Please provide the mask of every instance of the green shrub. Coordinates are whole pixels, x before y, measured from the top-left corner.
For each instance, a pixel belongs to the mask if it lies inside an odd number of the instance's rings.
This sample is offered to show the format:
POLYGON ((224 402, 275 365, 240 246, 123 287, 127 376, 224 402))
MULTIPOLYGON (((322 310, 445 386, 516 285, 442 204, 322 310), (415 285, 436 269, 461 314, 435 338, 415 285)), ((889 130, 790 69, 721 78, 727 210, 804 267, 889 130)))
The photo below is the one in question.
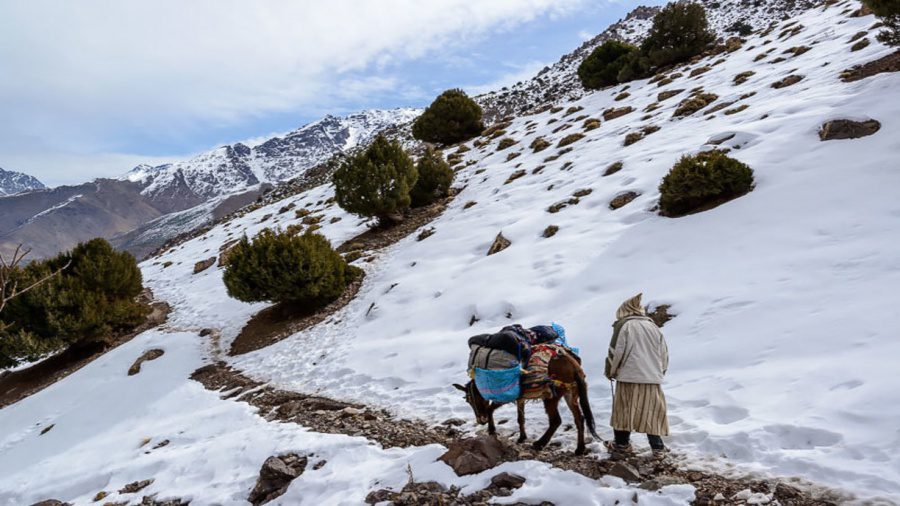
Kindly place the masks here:
POLYGON ((440 198, 446 197, 454 177, 454 172, 447 163, 443 160, 442 156, 429 148, 416 165, 418 177, 416 182, 410 193, 412 206, 417 207, 428 205, 440 198))
POLYGON ((136 299, 143 289, 141 273, 134 258, 130 253, 116 251, 106 240, 97 238, 78 245, 70 251, 50 259, 31 263, 19 273, 25 283, 40 279, 68 264, 62 272, 36 288, 10 301, 3 311, 3 318, 10 326, 0 338, 5 342, 4 350, 0 352, 0 362, 9 362, 43 353, 68 345, 109 342, 117 332, 133 328, 145 319, 145 309, 136 299))
POLYGON ((326 305, 340 296, 348 285, 360 274, 358 269, 348 265, 344 258, 333 249, 325 237, 316 233, 297 235, 265 229, 251 241, 246 236, 231 249, 223 280, 229 296, 245 302, 258 302, 265 301, 296 304, 314 309, 326 305))
POLYGON ((598 89, 617 84, 621 82, 618 77, 623 68, 629 64, 632 55, 638 53, 638 48, 629 44, 614 40, 608 40, 596 48, 582 61, 577 70, 578 76, 585 89, 598 89))
POLYGON ((701 54, 715 39, 715 33, 710 32, 705 10, 701 4, 681 1, 671 3, 662 8, 658 14, 654 17, 652 25, 647 37, 641 45, 641 52, 653 66, 665 66, 686 61, 692 57, 701 54))
POLYGON ((413 162, 398 141, 389 141, 380 134, 371 145, 363 152, 350 156, 333 175, 336 201, 340 207, 348 212, 364 217, 377 217, 381 225, 387 225, 401 221, 403 213, 411 204, 410 191, 417 181, 417 173, 413 162))
POLYGON ((864 4, 870 8, 874 14, 880 17, 885 28, 877 37, 879 41, 887 45, 894 46, 900 46, 900 0, 863 0, 864 4))
POLYGON ((692 156, 684 156, 667 174, 659 187, 660 197, 659 205, 661 214, 672 217, 682 216, 711 208, 750 192, 753 188, 754 182, 752 169, 744 163, 729 157, 720 151, 712 151, 692 156))
POLYGON ((414 122, 412 128, 413 136, 417 139, 446 145, 464 141, 479 135, 484 129, 482 118, 483 113, 480 106, 460 89, 452 89, 444 92, 436 98, 414 122))

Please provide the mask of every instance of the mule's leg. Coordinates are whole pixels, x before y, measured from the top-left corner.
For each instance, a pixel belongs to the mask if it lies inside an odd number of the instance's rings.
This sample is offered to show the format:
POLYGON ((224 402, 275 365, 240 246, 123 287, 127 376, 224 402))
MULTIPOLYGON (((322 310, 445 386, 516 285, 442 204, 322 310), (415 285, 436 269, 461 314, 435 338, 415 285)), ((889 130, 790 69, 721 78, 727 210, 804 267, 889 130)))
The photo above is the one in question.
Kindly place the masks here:
POLYGON ((535 442, 533 446, 535 450, 540 450, 546 446, 562 422, 559 412, 559 396, 555 396, 544 400, 544 408, 548 416, 549 426, 547 430, 538 441, 535 442))
POLYGON ((497 408, 502 405, 498 403, 492 402, 491 403, 488 408, 488 427, 489 435, 496 435, 496 428, 494 420, 494 413, 497 408))
POLYGON ((577 446, 575 452, 576 455, 583 455, 585 452, 585 437, 584 439, 585 422, 579 404, 578 394, 576 390, 568 390, 565 395, 565 399, 568 406, 573 415, 574 420, 577 431, 577 446))
POLYGON ((525 424, 525 403, 524 399, 517 399, 517 418, 519 429, 519 437, 516 443, 521 443, 525 442, 527 438, 525 424))

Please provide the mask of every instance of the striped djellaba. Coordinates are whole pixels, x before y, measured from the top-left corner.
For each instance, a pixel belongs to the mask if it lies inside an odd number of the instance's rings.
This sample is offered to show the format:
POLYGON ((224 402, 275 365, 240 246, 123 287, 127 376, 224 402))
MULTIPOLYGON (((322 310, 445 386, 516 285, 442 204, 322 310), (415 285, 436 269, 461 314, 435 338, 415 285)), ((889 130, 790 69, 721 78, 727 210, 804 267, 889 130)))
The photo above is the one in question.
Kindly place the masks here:
POLYGON ((661 386, 657 384, 645 384, 617 382, 616 387, 611 419, 611 425, 616 430, 628 431, 661 436, 669 436, 666 402, 661 386))

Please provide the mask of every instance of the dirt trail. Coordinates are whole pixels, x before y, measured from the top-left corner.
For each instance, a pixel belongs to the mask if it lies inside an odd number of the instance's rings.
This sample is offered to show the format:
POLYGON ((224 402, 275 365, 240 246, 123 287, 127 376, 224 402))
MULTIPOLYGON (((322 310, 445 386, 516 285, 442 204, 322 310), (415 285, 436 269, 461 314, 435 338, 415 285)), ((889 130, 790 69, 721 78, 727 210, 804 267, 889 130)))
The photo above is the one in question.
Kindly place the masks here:
MULTIPOLYGON (((421 420, 408 420, 395 417, 387 411, 363 405, 278 389, 250 378, 221 361, 199 369, 190 376, 210 390, 222 392, 221 398, 247 403, 257 408, 261 416, 272 422, 296 423, 317 432, 364 437, 385 447, 404 447, 437 444, 448 446, 465 435, 455 427, 456 422, 450 419, 442 424, 430 424, 421 420)), ((818 487, 814 491, 798 489, 786 480, 753 478, 731 478, 707 472, 687 470, 681 466, 677 453, 660 460, 648 456, 637 455, 620 462, 602 458, 598 455, 575 456, 573 452, 562 450, 552 444, 540 452, 534 452, 529 442, 521 445, 504 442, 514 449, 515 460, 537 460, 596 479, 609 474, 616 465, 627 464, 640 474, 638 482, 646 483, 656 479, 669 479, 693 485, 697 490, 695 504, 725 504, 713 500, 719 494, 729 499, 742 490, 771 494, 783 505, 823 506, 841 503, 849 499, 844 495, 818 487)), ((435 489, 433 497, 418 495, 419 499, 441 501, 445 492, 435 489)))

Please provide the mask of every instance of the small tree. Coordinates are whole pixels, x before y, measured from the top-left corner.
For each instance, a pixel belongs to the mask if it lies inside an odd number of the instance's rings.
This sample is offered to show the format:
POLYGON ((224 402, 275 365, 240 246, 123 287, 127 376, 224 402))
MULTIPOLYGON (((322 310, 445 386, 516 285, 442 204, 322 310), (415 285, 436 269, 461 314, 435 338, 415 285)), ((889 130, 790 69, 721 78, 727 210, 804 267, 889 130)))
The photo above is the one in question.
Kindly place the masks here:
POLYGON ((246 302, 266 301, 296 304, 313 308, 321 307, 336 299, 359 274, 359 269, 349 265, 331 246, 325 237, 316 233, 297 235, 265 229, 250 242, 246 236, 230 251, 223 280, 230 297, 246 302))
MULTIPOLYGON (((0 315, 9 301, 28 292, 46 282, 53 277, 58 275, 65 269, 69 267, 70 262, 42 278, 31 280, 24 280, 21 274, 21 264, 31 250, 24 248, 22 244, 19 244, 10 257, 6 258, 0 253, 0 315)), ((0 319, 0 331, 7 327, 0 319)))
POLYGON ((703 52, 715 39, 715 33, 710 32, 705 10, 701 4, 681 0, 668 4, 654 17, 652 25, 647 37, 641 45, 641 51, 649 60, 652 65, 663 66, 683 62, 703 52))
POLYGON ((402 221, 404 211, 410 206, 411 200, 409 194, 417 179, 417 173, 412 160, 397 141, 389 141, 380 134, 371 145, 363 152, 350 156, 333 175, 336 200, 340 207, 349 212, 364 217, 377 217, 381 225, 385 226, 402 221))
POLYGON ((78 245, 70 251, 47 260, 32 263, 16 274, 20 283, 27 285, 38 283, 34 288, 9 301, 4 310, 4 316, 11 323, 5 332, 4 340, 9 339, 0 353, 3 357, 0 361, 8 362, 67 345, 86 345, 110 341, 116 332, 131 328, 143 321, 146 310, 136 299, 142 290, 142 278, 134 257, 129 253, 117 251, 104 239, 95 239, 78 245))
POLYGON ((423 141, 448 145, 464 141, 481 134, 484 129, 482 121, 483 112, 480 106, 460 89, 452 89, 444 92, 436 98, 414 122, 412 128, 412 133, 415 138, 423 141))
POLYGON ((864 4, 870 8, 874 14, 880 17, 884 25, 885 30, 879 33, 878 40, 886 45, 895 46, 900 46, 900 0, 863 0, 864 4))
POLYGON ((583 86, 587 89, 598 89, 620 83, 619 75, 623 68, 629 65, 632 59, 632 55, 638 55, 638 48, 629 44, 615 40, 608 40, 593 50, 579 65, 577 72, 583 86))
POLYGON ((659 187, 660 197, 659 205, 661 214, 672 217, 682 216, 711 208, 750 192, 754 185, 753 172, 749 166, 718 151, 711 151, 693 156, 684 156, 667 174, 659 187))
POLYGON ((441 154, 429 148, 417 163, 416 167, 418 174, 418 179, 410 194, 413 207, 420 207, 430 204, 439 198, 446 197, 455 174, 441 154))

